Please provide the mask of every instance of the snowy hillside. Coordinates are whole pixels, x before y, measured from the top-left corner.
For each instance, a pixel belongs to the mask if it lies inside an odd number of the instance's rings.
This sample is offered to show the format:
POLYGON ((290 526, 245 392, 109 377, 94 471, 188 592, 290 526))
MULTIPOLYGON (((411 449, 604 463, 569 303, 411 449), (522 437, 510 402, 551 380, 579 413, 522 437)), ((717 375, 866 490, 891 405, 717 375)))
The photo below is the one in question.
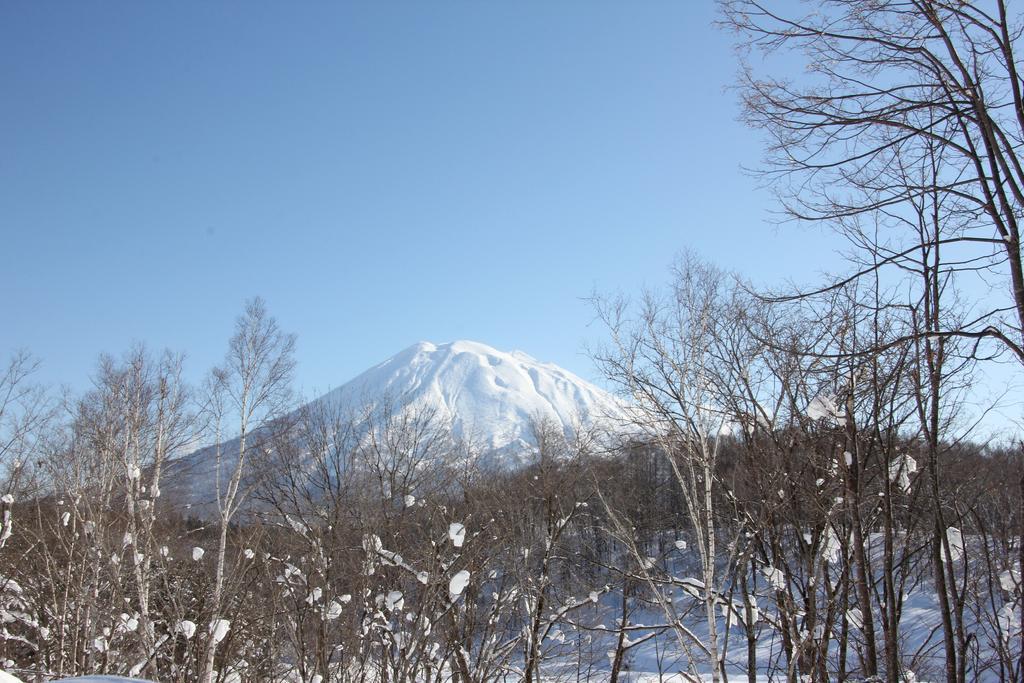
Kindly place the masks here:
POLYGON ((450 420, 454 434, 472 441, 488 451, 532 443, 532 425, 537 418, 559 425, 568 435, 578 426, 590 427, 620 417, 621 409, 616 399, 606 392, 556 365, 539 361, 520 351, 503 352, 481 343, 468 340, 436 345, 425 341, 415 344, 317 400, 335 402, 352 409, 389 400, 414 408, 436 407, 444 419, 450 420))
MULTIPOLYGON (((624 419, 622 403, 611 394, 556 365, 539 361, 520 351, 503 352, 481 343, 470 341, 458 341, 442 344, 419 342, 309 403, 313 407, 327 407, 335 414, 355 416, 385 405, 413 411, 433 409, 439 422, 450 426, 453 436, 466 441, 492 465, 513 468, 534 443, 534 427, 540 422, 556 426, 570 439, 577 429, 599 430, 612 428, 624 419)), ((170 487, 191 504, 200 504, 213 499, 214 466, 211 447, 186 456, 180 463, 178 480, 170 487)), ((236 441, 224 443, 225 456, 237 449, 236 441)))

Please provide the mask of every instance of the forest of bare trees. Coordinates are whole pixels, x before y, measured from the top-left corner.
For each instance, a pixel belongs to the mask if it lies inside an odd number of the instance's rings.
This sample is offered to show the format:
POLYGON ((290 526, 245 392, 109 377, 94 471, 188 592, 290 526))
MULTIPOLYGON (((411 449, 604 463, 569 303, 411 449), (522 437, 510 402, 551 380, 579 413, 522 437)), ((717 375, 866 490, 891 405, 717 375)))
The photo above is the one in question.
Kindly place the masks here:
POLYGON ((950 360, 930 385, 928 349, 916 333, 914 308, 876 306, 876 294, 857 281, 793 301, 768 301, 745 281, 687 255, 675 263, 668 286, 633 301, 601 298, 594 303, 609 337, 591 351, 598 369, 629 402, 628 419, 573 434, 539 420, 521 470, 494 470, 471 443, 459 441, 439 413, 393 402, 352 413, 319 401, 301 406, 289 389, 294 341, 256 300, 240 316, 224 363, 203 386, 185 386, 180 356, 136 350, 99 360, 89 392, 56 397, 34 386, 29 356, 11 360, 3 382, 4 514, 1 557, 4 665, 24 677, 110 672, 164 681, 626 680, 632 668, 685 679, 752 680, 767 675, 789 680, 942 678, 951 659, 959 680, 1019 680, 1021 672, 1019 529, 1021 457, 1018 443, 1006 440, 983 444, 972 439, 969 391, 977 359, 953 337, 943 343, 950 360), (176 499, 177 458, 212 441, 216 498, 200 512, 176 499))

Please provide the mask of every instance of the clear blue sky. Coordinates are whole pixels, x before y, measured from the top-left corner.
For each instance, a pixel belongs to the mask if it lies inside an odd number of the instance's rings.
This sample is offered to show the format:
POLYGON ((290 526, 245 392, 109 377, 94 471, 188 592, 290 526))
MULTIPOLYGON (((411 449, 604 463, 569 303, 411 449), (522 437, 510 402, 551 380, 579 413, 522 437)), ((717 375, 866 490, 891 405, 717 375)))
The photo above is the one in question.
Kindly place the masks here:
POLYGON ((0 4, 0 354, 26 347, 44 360, 43 380, 83 388, 100 351, 119 353, 135 342, 187 352, 192 380, 220 358, 235 317, 248 297, 261 294, 284 327, 298 334, 299 384, 307 391, 334 386, 418 340, 475 339, 506 350, 517 348, 593 379, 582 343, 602 337, 583 298, 593 290, 629 292, 664 281, 673 254, 685 248, 764 282, 811 279, 831 258, 827 240, 799 228, 777 229, 766 222, 771 200, 740 168, 760 160, 760 139, 738 122, 731 37, 715 29, 713 2, 565 2, 525 3, 169 3, 141 2, 0 4))

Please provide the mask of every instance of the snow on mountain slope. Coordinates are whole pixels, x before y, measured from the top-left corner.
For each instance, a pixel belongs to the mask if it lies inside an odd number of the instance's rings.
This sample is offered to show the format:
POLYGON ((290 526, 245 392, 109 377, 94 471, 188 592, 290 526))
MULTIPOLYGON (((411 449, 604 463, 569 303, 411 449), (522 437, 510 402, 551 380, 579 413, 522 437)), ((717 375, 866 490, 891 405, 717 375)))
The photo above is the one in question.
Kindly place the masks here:
POLYGON ((543 363, 520 351, 503 352, 481 343, 468 340, 437 345, 427 342, 415 344, 317 400, 336 402, 349 409, 389 400, 410 408, 435 407, 442 419, 450 420, 454 435, 467 439, 486 450, 502 449, 512 445, 528 445, 533 442, 532 427, 536 419, 549 421, 563 429, 568 437, 577 427, 592 427, 621 416, 621 405, 612 395, 554 364, 543 363))
MULTIPOLYGON (((406 349, 341 386, 312 401, 310 405, 329 407, 332 414, 357 416, 384 406, 415 411, 434 410, 439 424, 450 426, 452 435, 469 443, 489 464, 499 467, 516 467, 535 443, 534 428, 540 421, 556 426, 570 439, 577 429, 596 430, 611 428, 624 417, 622 405, 616 397, 556 365, 539 361, 520 351, 504 352, 474 341, 457 341, 444 344, 421 342, 406 349)), ((169 490, 191 505, 204 506, 215 499, 216 469, 212 447, 194 452, 177 462, 170 470, 169 490)), ((237 450, 237 439, 223 444, 222 478, 226 481, 235 461, 230 455, 237 450)))

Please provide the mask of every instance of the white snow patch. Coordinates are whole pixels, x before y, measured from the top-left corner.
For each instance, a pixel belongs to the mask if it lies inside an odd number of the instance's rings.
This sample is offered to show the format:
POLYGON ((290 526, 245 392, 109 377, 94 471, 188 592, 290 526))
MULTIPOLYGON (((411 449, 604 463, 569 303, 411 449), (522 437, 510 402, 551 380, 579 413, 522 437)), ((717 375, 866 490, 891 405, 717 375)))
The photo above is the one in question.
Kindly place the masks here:
POLYGON ((224 639, 229 631, 230 627, 230 621, 226 619, 217 619, 210 623, 209 630, 213 643, 218 643, 224 639))
POLYGON ((192 638, 196 630, 196 625, 193 621, 187 620, 181 620, 176 627, 176 632, 182 634, 187 640, 192 638))
POLYGON ((449 592, 452 599, 454 600, 460 596, 468 585, 470 577, 470 572, 466 570, 461 570, 452 577, 449 584, 449 592))
POLYGON ((456 522, 450 523, 448 534, 449 538, 455 547, 458 548, 462 547, 465 537, 466 530, 463 524, 456 522))

